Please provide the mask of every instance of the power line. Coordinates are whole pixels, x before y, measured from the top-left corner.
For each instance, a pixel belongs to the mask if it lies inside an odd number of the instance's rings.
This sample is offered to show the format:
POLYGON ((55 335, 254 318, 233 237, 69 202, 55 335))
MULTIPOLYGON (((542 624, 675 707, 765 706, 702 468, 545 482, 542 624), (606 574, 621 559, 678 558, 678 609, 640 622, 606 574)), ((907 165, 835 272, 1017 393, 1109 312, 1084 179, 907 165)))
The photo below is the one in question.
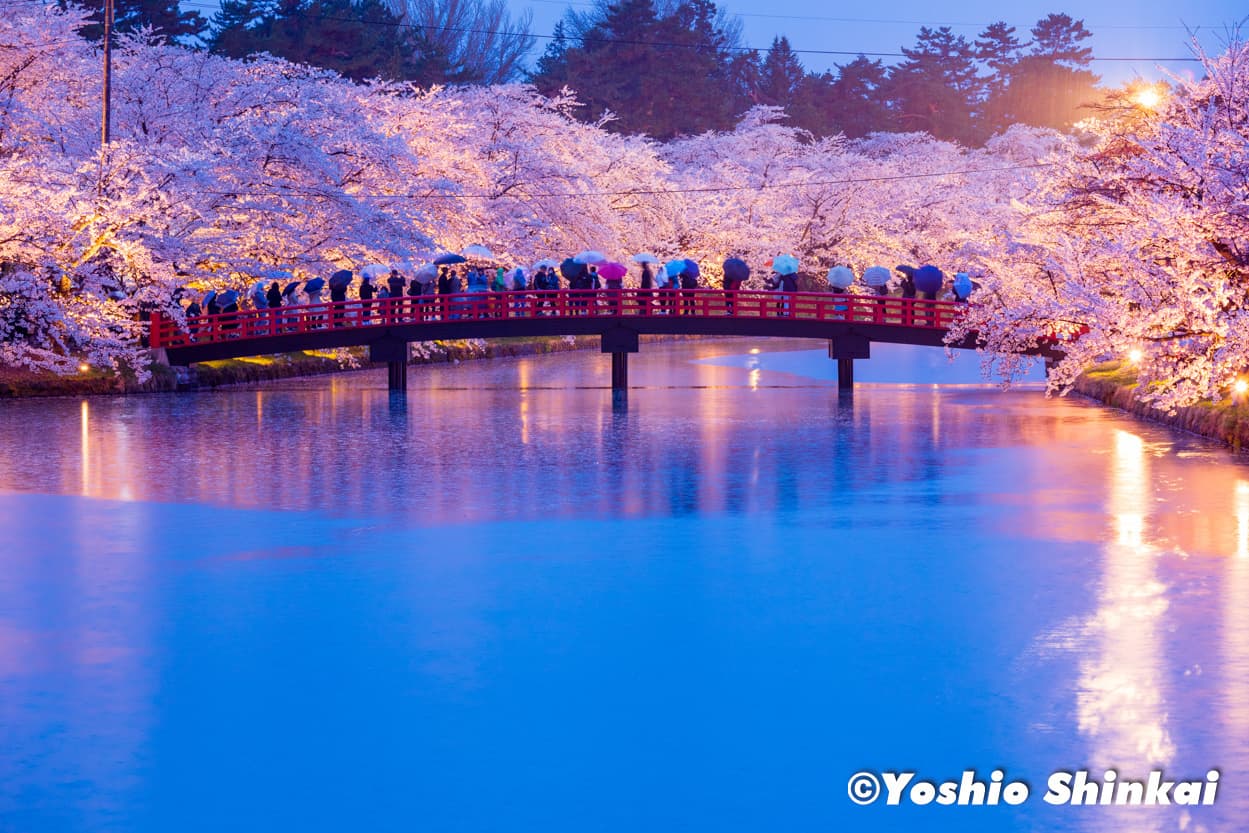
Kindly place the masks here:
MULTIPOLYGON (((765 183, 756 185, 694 187, 669 189, 641 189, 588 192, 540 192, 523 194, 527 199, 629 196, 656 196, 697 193, 716 193, 780 189, 797 189, 840 185, 878 183, 989 173, 1000 173, 1052 167, 1058 163, 1044 162, 993 168, 979 168, 934 172, 850 178, 808 182, 765 183)), ((388 200, 405 199, 439 200, 444 199, 499 199, 505 195, 491 194, 416 193, 375 194, 346 194, 351 198, 388 200)), ((206 190, 214 195, 237 197, 273 197, 275 192, 249 193, 220 190, 206 190)), ((314 191, 300 194, 304 196, 316 196, 314 191)))

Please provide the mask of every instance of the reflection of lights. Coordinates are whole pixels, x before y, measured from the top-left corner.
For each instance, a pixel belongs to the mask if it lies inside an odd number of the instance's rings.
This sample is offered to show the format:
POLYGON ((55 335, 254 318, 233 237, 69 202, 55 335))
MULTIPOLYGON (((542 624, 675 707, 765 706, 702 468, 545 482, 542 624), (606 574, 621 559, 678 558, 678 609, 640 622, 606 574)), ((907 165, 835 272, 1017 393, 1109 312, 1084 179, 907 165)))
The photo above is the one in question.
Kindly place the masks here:
POLYGON ((1236 556, 1243 559, 1249 557, 1249 482, 1238 479, 1235 490, 1235 510, 1237 521, 1237 541, 1236 556))
POLYGON ((1143 358, 1143 352, 1139 349, 1133 349, 1128 352, 1127 357, 1130 363, 1135 364, 1139 364, 1143 358))
POLYGON ((81 402, 80 415, 81 432, 80 441, 81 469, 81 490, 83 495, 88 494, 89 480, 89 450, 89 403, 85 399, 81 402))
POLYGON ((1097 607, 1084 626, 1094 645, 1091 654, 1081 660, 1077 699, 1078 729, 1092 740, 1093 763, 1109 766, 1121 760, 1141 760, 1156 765, 1165 764, 1176 752, 1167 727, 1167 707, 1161 678, 1163 618, 1168 606, 1166 587, 1157 579, 1155 553, 1146 542, 1146 524, 1151 503, 1147 448, 1142 438, 1124 431, 1115 431, 1108 508, 1118 534, 1105 545, 1104 568, 1097 607))
POLYGON ((761 370, 757 367, 750 370, 748 383, 750 388, 753 390, 757 390, 759 386, 761 375, 761 370))

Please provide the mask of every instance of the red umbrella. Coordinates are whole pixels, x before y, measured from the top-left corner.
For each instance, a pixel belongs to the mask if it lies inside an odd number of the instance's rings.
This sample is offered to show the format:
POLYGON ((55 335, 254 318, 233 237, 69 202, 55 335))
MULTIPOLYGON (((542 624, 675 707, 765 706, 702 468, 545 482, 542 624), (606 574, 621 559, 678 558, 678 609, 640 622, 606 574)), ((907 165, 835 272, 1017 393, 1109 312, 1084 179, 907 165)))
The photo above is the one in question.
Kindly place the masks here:
POLYGON ((628 271, 626 266, 617 262, 605 262, 598 266, 598 274, 605 280, 610 280, 623 279, 628 271))

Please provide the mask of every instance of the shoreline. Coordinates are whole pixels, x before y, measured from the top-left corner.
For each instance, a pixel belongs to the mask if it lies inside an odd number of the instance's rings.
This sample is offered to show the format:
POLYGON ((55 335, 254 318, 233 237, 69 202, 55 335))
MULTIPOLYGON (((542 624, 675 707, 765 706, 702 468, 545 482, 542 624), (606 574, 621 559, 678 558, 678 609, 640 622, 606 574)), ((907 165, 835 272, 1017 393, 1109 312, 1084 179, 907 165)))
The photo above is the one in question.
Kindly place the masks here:
MULTIPOLYGON (((251 383, 365 370, 371 367, 365 348, 351 348, 338 355, 311 351, 200 363, 186 367, 152 366, 149 382, 139 384, 128 374, 116 375, 110 371, 98 370, 72 376, 61 376, 12 368, 0 368, 0 401, 20 399, 68 396, 128 395, 150 393, 190 392, 251 383)), ((599 336, 552 336, 544 337, 417 342, 412 344, 409 365, 421 365, 567 352, 599 348, 599 336)))
POLYGON ((1249 406, 1229 401, 1206 403, 1179 408, 1170 413, 1138 400, 1134 396, 1137 383, 1131 370, 1124 362, 1114 361, 1098 365, 1084 372, 1074 384, 1073 391, 1085 397, 1153 423, 1184 431, 1223 443, 1236 452, 1249 449, 1249 406))

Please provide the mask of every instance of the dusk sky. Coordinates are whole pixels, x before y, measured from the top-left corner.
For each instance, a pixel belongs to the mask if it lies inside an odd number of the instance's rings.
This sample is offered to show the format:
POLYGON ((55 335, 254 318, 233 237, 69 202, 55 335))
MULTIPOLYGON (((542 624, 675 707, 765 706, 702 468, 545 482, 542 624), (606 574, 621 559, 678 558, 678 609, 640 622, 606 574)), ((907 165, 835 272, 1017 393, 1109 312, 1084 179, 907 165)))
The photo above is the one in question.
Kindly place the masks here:
MULTIPOLYGON (((1160 58, 1189 56, 1187 27, 1200 29, 1202 41, 1217 52, 1217 35, 1249 13, 1243 0, 1196 0, 1187 3, 1114 1, 1074 5, 1057 2, 1016 2, 1004 13, 1004 3, 985 0, 952 4, 935 4, 921 0, 896 0, 887 4, 828 3, 817 0, 740 0, 718 4, 742 18, 747 45, 767 47, 776 35, 787 35, 796 50, 845 51, 851 55, 799 54, 808 69, 820 70, 851 60, 856 52, 898 53, 900 45, 912 46, 920 26, 948 25, 972 39, 987 23, 1005 18, 1025 40, 1029 29, 1038 19, 1052 12, 1063 12, 1082 20, 1095 37, 1088 42, 1098 57, 1160 58)), ((587 8, 594 4, 586 0, 572 4, 558 0, 510 0, 514 9, 532 9, 535 35, 548 35, 568 7, 587 8)), ((1098 60, 1093 68, 1109 84, 1139 75, 1153 79, 1160 74, 1155 60, 1125 62, 1098 60)), ((1171 70, 1183 70, 1185 63, 1170 64, 1171 70)), ((540 40, 538 50, 545 48, 546 40, 540 40)), ((886 64, 898 60, 885 56, 886 64)))

